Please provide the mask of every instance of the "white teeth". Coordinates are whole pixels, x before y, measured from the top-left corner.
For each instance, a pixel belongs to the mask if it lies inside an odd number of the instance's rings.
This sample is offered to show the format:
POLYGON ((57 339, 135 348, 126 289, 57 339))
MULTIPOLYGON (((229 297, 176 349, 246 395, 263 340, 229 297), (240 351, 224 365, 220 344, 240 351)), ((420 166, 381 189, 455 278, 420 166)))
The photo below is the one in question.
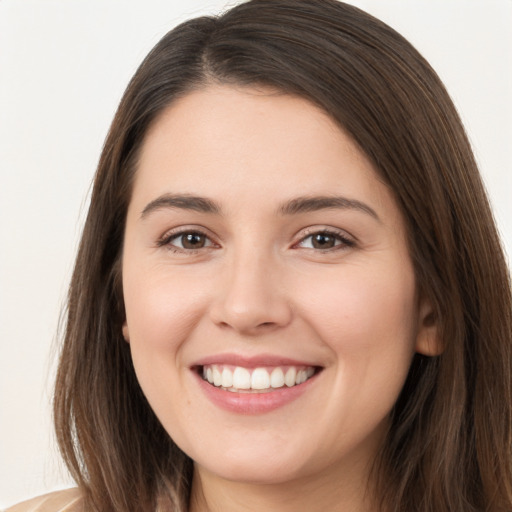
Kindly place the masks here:
POLYGON ((251 388, 260 390, 264 389, 268 389, 270 386, 270 377, 267 371, 263 368, 256 368, 253 372, 251 376, 251 388))
POLYGON ((281 388, 285 386, 292 387, 303 383, 315 374, 314 367, 302 367, 299 369, 293 366, 284 368, 276 367, 272 369, 261 367, 250 370, 243 367, 233 367, 213 364, 204 366, 202 372, 203 378, 216 387, 221 387, 226 390, 235 392, 240 390, 244 391, 251 390, 263 392, 281 388))
POLYGON ((296 383, 296 372, 295 368, 291 367, 287 370, 285 377, 285 382, 286 386, 291 387, 295 385, 296 383))
POLYGON ((248 370, 244 368, 240 367, 236 367, 233 373, 233 387, 240 389, 251 389, 251 376, 248 370))
POLYGON ((307 379, 307 375, 306 370, 301 370, 297 372, 296 379, 296 384, 300 384, 306 381, 307 379))
POLYGON ((213 367, 213 382, 215 386, 221 386, 222 382, 222 377, 220 372, 217 367, 213 367))
POLYGON ((232 387, 233 383, 233 376, 232 372, 228 369, 224 368, 222 372, 222 387, 227 388, 228 388, 232 387))
POLYGON ((285 382, 284 374, 281 368, 277 367, 272 372, 270 378, 270 384, 272 388, 279 388, 284 386, 285 382))

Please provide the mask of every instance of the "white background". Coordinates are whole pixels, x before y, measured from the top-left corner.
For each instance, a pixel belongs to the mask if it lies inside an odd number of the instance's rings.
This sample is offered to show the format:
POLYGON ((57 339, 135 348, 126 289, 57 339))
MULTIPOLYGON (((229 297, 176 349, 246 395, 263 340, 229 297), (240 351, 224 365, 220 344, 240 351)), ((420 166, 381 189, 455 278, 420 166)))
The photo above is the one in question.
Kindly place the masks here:
MULTIPOLYGON (((205 13, 215 13, 236 2, 195 0, 0 0, 0 508, 42 492, 71 485, 56 453, 50 423, 50 400, 55 360, 56 329, 67 286, 82 221, 87 206, 88 190, 107 129, 127 82, 144 56, 166 31, 182 20, 205 13)), ((351 0, 356 5, 383 19, 413 42, 437 70, 452 95, 466 125, 489 191, 508 253, 512 255, 512 0, 351 0)))

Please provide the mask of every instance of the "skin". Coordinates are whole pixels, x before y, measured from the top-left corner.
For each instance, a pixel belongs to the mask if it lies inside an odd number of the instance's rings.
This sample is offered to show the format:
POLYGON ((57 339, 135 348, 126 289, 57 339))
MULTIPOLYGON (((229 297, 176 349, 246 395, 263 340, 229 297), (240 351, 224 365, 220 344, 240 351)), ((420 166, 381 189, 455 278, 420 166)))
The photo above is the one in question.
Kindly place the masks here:
POLYGON ((123 334, 130 344, 137 377, 152 407, 172 439, 195 461, 191 511, 203 511, 374 510, 367 491, 370 467, 385 434, 388 415, 401 389, 415 351, 432 356, 436 351, 436 327, 429 321, 430 305, 417 295, 414 272, 407 248, 403 219, 390 190, 379 179, 367 158, 327 115, 306 100, 262 89, 209 86, 184 96, 165 110, 149 130, 143 145, 127 217, 122 270, 126 316, 123 334), (265 414, 240 414, 221 409, 206 397, 192 368, 199 359, 225 353, 247 356, 266 354, 297 359, 323 368, 298 399, 265 414), (311 196, 340 197, 360 202, 356 205, 283 213, 282 206, 292 200, 311 196), (218 211, 206 212, 163 204, 164 194, 199 196, 215 203, 218 211), (198 250, 184 247, 182 232, 202 232, 198 250), (314 244, 313 233, 331 232, 325 245, 314 244))

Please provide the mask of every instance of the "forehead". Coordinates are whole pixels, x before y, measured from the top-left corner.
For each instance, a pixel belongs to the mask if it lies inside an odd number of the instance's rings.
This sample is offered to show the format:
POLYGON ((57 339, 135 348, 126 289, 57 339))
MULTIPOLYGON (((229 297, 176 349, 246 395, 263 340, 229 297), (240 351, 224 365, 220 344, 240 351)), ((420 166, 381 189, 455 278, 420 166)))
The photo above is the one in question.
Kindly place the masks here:
POLYGON ((286 200, 294 196, 335 194, 373 196, 375 201, 381 202, 389 191, 380 181, 370 161, 347 134, 321 109, 303 98, 279 93, 273 90, 226 86, 213 86, 191 92, 177 100, 163 111, 147 132, 141 151, 135 182, 135 194, 149 201, 153 196, 166 192, 190 193, 213 197, 229 194, 240 197, 247 196, 264 200, 272 198, 286 200))

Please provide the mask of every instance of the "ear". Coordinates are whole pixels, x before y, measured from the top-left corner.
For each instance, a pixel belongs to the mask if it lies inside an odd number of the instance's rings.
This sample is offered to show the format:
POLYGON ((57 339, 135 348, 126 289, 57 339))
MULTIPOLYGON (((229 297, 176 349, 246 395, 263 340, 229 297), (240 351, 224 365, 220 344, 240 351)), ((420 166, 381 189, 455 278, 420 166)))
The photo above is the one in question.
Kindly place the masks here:
POLYGON ((125 340, 125 341, 129 343, 130 341, 129 331, 128 326, 126 320, 123 324, 122 329, 122 333, 125 340))
POLYGON ((438 356, 444 351, 444 347, 441 338, 440 340, 438 320, 437 316, 431 305, 430 301, 425 298, 420 300, 418 320, 418 329, 415 348, 417 353, 427 356, 438 356))

